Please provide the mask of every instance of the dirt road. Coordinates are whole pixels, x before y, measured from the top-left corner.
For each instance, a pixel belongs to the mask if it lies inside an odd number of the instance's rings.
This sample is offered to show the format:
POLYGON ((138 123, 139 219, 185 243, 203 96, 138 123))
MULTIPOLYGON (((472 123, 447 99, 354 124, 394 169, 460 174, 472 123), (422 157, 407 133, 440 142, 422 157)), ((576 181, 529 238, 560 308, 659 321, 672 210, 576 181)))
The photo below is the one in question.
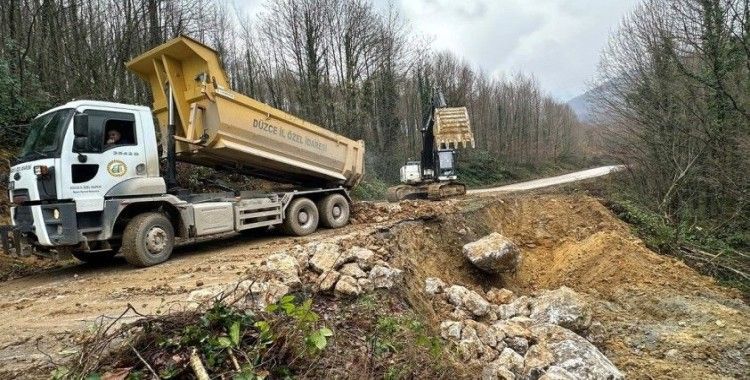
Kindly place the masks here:
POLYGON ((495 194, 530 190, 568 183, 604 176, 616 171, 622 170, 626 167, 622 165, 609 165, 576 172, 558 176, 545 178, 492 188, 469 190, 468 195, 491 195, 495 194))
MULTIPOLYGON (((218 284, 226 284, 238 281, 249 268, 271 253, 290 248, 295 245, 347 234, 354 230, 363 231, 368 229, 362 226, 349 226, 338 230, 324 230, 305 238, 291 238, 271 233, 262 233, 257 237, 241 235, 222 240, 177 248, 169 261, 156 267, 146 268, 134 268, 118 257, 111 265, 100 267, 75 262, 63 268, 43 271, 37 274, 0 284, 0 355, 0 378, 12 378, 23 374, 28 377, 27 369, 44 369, 41 373, 49 373, 49 355, 57 360, 69 353, 79 335, 99 322, 113 320, 131 305, 140 313, 153 314, 184 306, 190 291, 218 284)), ((131 321, 138 316, 132 312, 124 316, 123 321, 131 321)))

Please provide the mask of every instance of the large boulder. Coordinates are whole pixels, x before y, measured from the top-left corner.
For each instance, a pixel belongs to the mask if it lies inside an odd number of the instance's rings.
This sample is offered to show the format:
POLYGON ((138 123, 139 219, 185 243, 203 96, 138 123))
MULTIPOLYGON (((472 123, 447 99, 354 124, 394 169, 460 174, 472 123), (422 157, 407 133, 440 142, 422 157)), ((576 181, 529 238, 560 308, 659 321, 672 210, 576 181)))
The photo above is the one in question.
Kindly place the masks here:
POLYGON ((463 250, 464 255, 477 267, 486 272, 496 274, 515 271, 522 258, 521 250, 511 241, 502 235, 495 232, 476 241, 464 245, 463 250))
POLYGON ((480 317, 487 315, 490 310, 490 304, 481 295, 462 286, 458 285, 454 285, 445 289, 444 291, 450 303, 458 308, 462 308, 470 312, 475 316, 480 317))
POLYGON ((625 379, 623 375, 611 361, 592 344, 580 336, 569 330, 557 325, 546 323, 531 327, 531 333, 554 357, 555 366, 559 367, 571 374, 574 378, 587 380, 602 379, 616 380, 625 379))
POLYGON ((592 310, 590 306, 583 298, 583 297, 568 287, 562 287, 558 289, 544 292, 537 297, 530 299, 530 317, 536 324, 547 323, 559 325, 578 333, 584 332, 588 329, 592 322, 592 310))

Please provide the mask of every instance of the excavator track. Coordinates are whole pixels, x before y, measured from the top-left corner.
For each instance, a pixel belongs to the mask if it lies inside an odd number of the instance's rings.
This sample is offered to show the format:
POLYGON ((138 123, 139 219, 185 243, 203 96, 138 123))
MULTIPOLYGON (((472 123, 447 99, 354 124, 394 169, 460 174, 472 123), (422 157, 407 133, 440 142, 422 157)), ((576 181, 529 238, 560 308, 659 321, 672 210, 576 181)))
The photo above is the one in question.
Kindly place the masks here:
POLYGON ((441 200, 450 197, 464 195, 466 194, 466 187, 464 184, 455 182, 436 182, 432 183, 419 185, 398 185, 389 188, 387 192, 387 200, 390 202, 396 202, 409 199, 418 199, 441 200))
POLYGON ((444 199, 450 197, 464 195, 466 194, 466 187, 463 183, 449 182, 439 182, 428 185, 428 199, 433 200, 439 200, 444 199))

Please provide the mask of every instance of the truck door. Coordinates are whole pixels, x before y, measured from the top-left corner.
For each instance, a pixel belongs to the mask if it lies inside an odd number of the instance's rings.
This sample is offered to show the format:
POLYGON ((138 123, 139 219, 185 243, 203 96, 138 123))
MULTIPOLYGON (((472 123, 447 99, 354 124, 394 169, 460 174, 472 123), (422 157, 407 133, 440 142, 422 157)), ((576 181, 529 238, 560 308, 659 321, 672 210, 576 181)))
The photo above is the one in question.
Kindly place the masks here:
POLYGON ((88 114, 89 123, 90 139, 100 139, 103 143, 101 151, 74 153, 70 150, 66 150, 68 175, 63 175, 63 198, 75 199, 77 212, 99 211, 103 210, 105 194, 113 187, 119 183, 133 178, 146 176, 146 156, 144 151, 142 126, 137 113, 115 108, 113 109, 87 109, 82 112, 88 114))

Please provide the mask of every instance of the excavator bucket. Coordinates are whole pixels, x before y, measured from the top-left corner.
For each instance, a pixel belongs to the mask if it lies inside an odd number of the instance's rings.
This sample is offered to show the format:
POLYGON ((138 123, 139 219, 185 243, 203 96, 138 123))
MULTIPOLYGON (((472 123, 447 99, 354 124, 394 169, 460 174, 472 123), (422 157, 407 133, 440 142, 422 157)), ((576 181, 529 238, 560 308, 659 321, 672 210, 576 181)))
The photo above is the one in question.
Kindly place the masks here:
POLYGON ((439 149, 452 149, 470 146, 474 149, 475 145, 475 140, 471 128, 467 107, 457 107, 447 108, 439 108, 435 110, 435 125, 434 129, 435 141, 439 149))

